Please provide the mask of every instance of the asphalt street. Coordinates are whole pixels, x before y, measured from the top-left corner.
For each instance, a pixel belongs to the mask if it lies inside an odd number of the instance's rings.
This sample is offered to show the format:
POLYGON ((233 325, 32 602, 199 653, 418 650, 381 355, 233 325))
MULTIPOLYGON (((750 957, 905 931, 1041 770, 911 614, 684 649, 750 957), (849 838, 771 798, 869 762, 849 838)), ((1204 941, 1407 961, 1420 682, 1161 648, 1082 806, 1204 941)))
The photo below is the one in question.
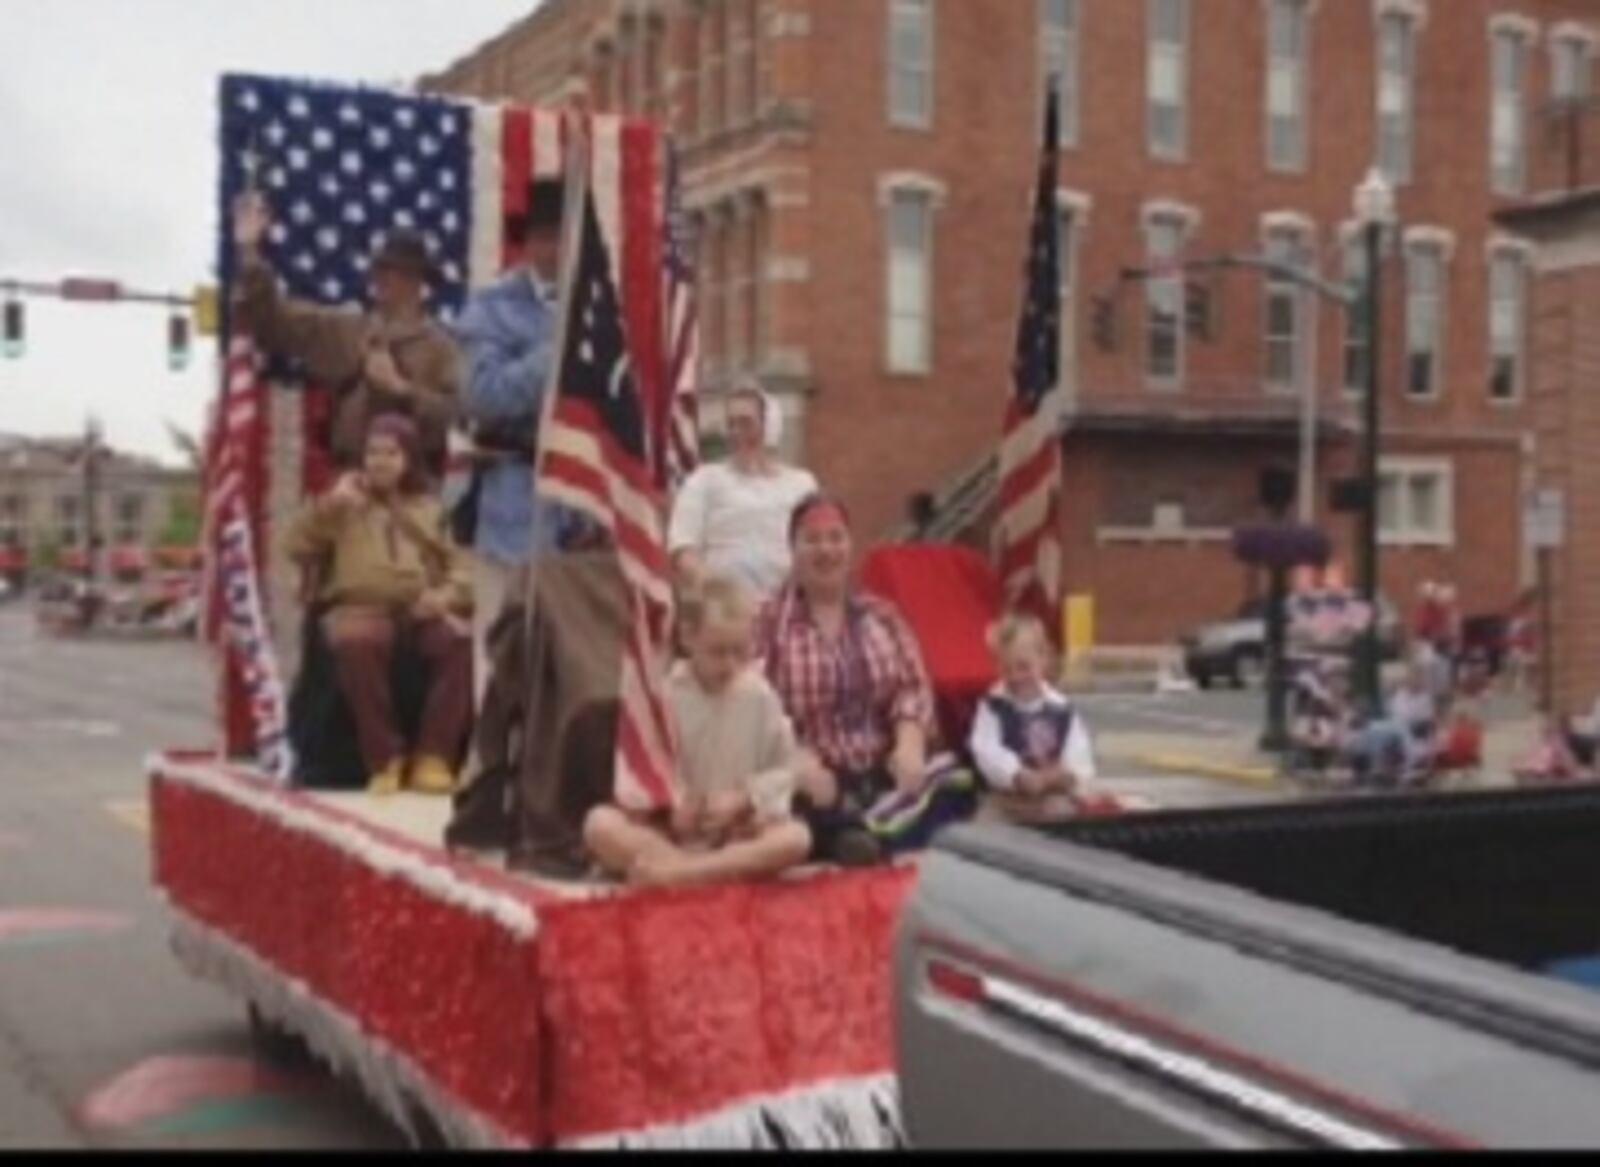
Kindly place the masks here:
POLYGON ((402 1141, 358 1096, 318 1073, 269 1066, 254 1058, 242 1008, 229 997, 189 978, 167 951, 162 914, 148 877, 148 833, 142 761, 152 749, 210 744, 209 671, 198 647, 181 643, 106 643, 49 639, 34 629, 31 613, 16 604, 0 609, 0 1148, 377 1149, 403 1146, 402 1141))
MULTIPOLYGON (((210 671, 204 651, 189 643, 56 639, 36 629, 30 609, 17 603, 0 608, 0 1147, 351 1149, 398 1147, 402 1140, 355 1093, 318 1074, 269 1066, 255 1058, 241 1006, 221 992, 189 979, 167 950, 161 909, 150 883, 143 761, 152 750, 211 745, 210 671)), ((1083 704, 1097 734, 1236 735, 1258 716, 1259 698, 1245 693, 1175 697, 1093 697, 1083 704)), ((1111 775, 1114 787, 1174 806, 1237 801, 1259 795, 1203 780, 1143 775, 1123 769, 1111 775)))

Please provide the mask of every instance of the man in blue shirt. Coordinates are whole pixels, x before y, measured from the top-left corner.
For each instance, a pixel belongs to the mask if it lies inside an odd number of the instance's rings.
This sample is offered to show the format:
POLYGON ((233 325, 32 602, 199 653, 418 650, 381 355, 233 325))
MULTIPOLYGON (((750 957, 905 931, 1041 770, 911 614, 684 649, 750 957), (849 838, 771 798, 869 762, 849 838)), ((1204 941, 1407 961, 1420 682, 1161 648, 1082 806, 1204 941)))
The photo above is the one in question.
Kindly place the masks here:
POLYGON ((564 183, 542 180, 531 185, 528 214, 505 224, 508 240, 521 251, 521 260, 496 282, 472 296, 454 331, 468 362, 463 412, 474 447, 475 525, 468 506, 468 523, 473 524, 475 628, 475 707, 480 707, 488 682, 487 633, 499 615, 514 572, 555 547, 571 518, 535 498, 533 486, 534 456, 547 385, 557 354, 559 315, 557 297, 564 183))

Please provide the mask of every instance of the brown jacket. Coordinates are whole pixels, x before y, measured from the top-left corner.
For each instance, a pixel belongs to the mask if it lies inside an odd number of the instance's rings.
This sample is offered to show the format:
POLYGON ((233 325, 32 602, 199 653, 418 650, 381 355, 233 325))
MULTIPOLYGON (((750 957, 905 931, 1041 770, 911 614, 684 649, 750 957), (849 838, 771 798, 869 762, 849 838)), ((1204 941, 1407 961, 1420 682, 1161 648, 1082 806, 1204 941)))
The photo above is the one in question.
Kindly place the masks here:
POLYGON ((399 325, 349 308, 331 308, 284 297, 272 268, 259 260, 242 262, 234 302, 241 324, 266 351, 301 361, 309 375, 335 394, 332 440, 333 453, 341 465, 352 466, 360 463, 368 423, 379 413, 396 412, 411 415, 418 424, 425 456, 435 472, 443 466, 449 426, 457 414, 463 379, 461 354, 447 331, 431 319, 415 325, 399 325), (375 344, 386 344, 411 392, 392 394, 366 382, 364 370, 367 351, 375 344))
POLYGON ((325 568, 320 599, 333 603, 387 606, 413 604, 426 589, 447 588, 452 596, 452 611, 470 614, 472 603, 470 575, 464 555, 451 541, 442 504, 430 495, 414 495, 389 504, 373 501, 352 505, 330 494, 312 503, 299 517, 288 534, 288 555, 302 565, 325 568))

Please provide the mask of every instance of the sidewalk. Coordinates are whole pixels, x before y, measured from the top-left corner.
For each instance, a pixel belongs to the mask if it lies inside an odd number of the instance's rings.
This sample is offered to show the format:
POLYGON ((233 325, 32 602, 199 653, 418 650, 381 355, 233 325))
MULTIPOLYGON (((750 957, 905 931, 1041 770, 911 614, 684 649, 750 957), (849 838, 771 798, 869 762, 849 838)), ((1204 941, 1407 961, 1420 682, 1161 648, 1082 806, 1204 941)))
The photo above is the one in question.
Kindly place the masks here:
MULTIPOLYGON (((1267 791, 1279 785, 1277 760, 1256 748, 1260 729, 1252 727, 1232 736, 1177 735, 1161 733, 1108 733, 1096 735, 1096 747, 1103 769, 1111 772, 1140 771, 1201 778, 1267 791)), ((1489 725, 1485 740, 1485 760, 1480 784, 1487 788, 1510 787, 1514 766, 1529 754, 1537 739, 1539 724, 1535 717, 1523 716, 1489 725)))

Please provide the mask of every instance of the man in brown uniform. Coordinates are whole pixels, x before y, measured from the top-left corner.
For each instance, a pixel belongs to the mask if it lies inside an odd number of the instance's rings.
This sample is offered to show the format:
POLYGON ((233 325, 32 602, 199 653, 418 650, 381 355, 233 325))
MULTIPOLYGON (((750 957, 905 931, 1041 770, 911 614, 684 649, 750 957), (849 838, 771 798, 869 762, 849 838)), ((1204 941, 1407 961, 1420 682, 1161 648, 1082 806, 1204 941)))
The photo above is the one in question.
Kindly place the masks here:
POLYGON ((270 211, 259 194, 246 194, 234 208, 234 233, 239 259, 234 304, 240 323, 266 351, 298 360, 311 378, 329 387, 335 396, 330 446, 339 466, 349 468, 360 464, 368 423, 379 414, 400 413, 412 416, 420 433, 424 458, 435 477, 442 472, 449 428, 457 413, 462 377, 460 353, 446 330, 427 315, 426 294, 432 267, 425 242, 413 232, 395 231, 381 245, 371 261, 371 312, 306 303, 282 296, 276 275, 262 256, 261 245, 271 224, 270 211))

